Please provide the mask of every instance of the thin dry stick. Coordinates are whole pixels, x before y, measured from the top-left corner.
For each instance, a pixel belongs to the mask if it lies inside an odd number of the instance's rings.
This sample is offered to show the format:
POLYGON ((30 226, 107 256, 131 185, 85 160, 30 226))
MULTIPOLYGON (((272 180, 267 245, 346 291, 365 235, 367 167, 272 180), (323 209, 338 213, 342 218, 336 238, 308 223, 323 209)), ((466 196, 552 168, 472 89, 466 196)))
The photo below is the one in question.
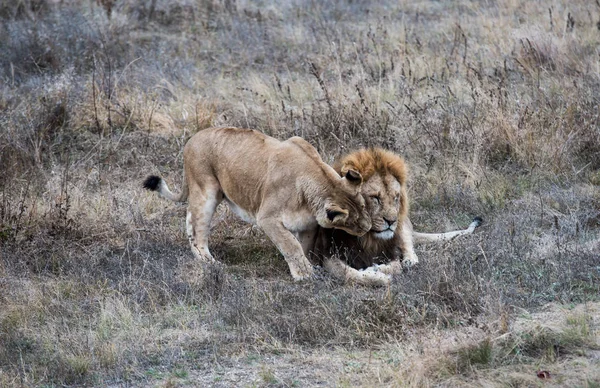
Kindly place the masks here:
POLYGON ((113 95, 112 84, 112 63, 110 58, 111 57, 107 55, 108 67, 108 99, 106 104, 108 116, 108 125, 111 131, 112 131, 113 127, 111 116, 111 104, 113 95))
POLYGON ((92 83, 93 91, 92 89, 93 98, 94 116, 98 134, 101 134, 101 129, 99 120, 98 116, 98 112, 97 108, 96 99, 96 58, 94 54, 93 60, 92 79, 92 83))

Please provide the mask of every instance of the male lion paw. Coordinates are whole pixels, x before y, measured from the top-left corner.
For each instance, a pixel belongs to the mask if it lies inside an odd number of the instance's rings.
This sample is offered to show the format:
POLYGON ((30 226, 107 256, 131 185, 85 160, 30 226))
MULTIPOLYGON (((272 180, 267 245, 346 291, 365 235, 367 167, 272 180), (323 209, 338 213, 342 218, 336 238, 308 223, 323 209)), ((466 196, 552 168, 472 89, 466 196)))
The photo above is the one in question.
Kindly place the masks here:
POLYGON ((378 264, 373 264, 372 266, 365 268, 360 269, 359 272, 379 272, 380 270, 380 265, 378 264))
POLYGON ((382 272, 388 275, 393 276, 397 275, 401 273, 403 269, 402 264, 400 261, 395 260, 387 264, 378 265, 377 270, 382 272))
POLYGON ((408 267, 410 267, 418 263, 419 261, 418 256, 413 252, 408 252, 408 253, 404 255, 404 258, 402 262, 403 266, 408 267))
POLYGON ((379 271, 378 266, 374 264, 374 266, 359 270, 357 278, 353 279, 356 283, 365 285, 370 286, 386 286, 390 284, 392 280, 392 276, 391 276, 379 271))

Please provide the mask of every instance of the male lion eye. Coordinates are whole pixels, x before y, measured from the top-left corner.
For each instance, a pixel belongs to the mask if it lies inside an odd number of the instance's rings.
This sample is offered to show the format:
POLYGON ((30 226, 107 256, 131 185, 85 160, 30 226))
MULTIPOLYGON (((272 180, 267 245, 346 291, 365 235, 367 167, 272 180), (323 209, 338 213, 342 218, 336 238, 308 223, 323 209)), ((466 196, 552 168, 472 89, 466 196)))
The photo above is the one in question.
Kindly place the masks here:
POLYGON ((371 198, 375 203, 379 205, 381 202, 381 200, 379 196, 371 196, 371 198))

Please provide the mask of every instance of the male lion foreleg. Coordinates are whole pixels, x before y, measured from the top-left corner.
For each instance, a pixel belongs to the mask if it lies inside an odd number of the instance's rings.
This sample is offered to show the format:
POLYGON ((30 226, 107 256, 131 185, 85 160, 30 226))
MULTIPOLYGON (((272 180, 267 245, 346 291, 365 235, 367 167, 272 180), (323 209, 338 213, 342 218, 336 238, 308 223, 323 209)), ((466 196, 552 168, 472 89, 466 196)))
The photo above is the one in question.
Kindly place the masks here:
POLYGON ((314 271, 312 266, 304 254, 302 246, 292 233, 284 227, 282 222, 274 218, 258 218, 257 223, 276 246, 282 254, 288 264, 292 277, 297 281, 306 279, 311 277, 314 271))
MULTIPOLYGON (((409 219, 405 218, 404 222, 399 226, 401 227, 400 234, 400 247, 402 254, 402 263, 407 266, 411 266, 417 264, 419 260, 414 250, 413 239, 413 235, 414 233, 412 225, 409 219)), ((396 269, 394 268, 390 268, 390 272, 396 269)))
POLYGON ((383 286, 388 285, 391 281, 391 277, 383 272, 379 271, 377 267, 370 267, 364 270, 357 270, 349 266, 341 260, 336 257, 329 257, 324 259, 323 264, 324 268, 334 277, 343 281, 368 286, 383 286))
MULTIPOLYGON (((392 276, 402 273, 402 263, 398 260, 394 260, 386 264, 376 265, 372 266, 377 270, 385 274, 392 276)), ((373 267, 370 267, 365 270, 367 270, 373 267)))

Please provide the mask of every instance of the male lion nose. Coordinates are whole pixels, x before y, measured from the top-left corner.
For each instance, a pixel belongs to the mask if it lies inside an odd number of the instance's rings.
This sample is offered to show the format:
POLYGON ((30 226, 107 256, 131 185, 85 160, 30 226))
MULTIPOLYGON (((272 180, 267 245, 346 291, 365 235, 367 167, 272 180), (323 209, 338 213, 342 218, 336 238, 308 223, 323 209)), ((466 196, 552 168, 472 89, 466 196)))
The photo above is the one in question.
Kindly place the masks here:
POLYGON ((386 222, 388 227, 394 224, 395 222, 396 224, 397 218, 391 220, 384 217, 385 218, 383 218, 385 222, 386 222))

